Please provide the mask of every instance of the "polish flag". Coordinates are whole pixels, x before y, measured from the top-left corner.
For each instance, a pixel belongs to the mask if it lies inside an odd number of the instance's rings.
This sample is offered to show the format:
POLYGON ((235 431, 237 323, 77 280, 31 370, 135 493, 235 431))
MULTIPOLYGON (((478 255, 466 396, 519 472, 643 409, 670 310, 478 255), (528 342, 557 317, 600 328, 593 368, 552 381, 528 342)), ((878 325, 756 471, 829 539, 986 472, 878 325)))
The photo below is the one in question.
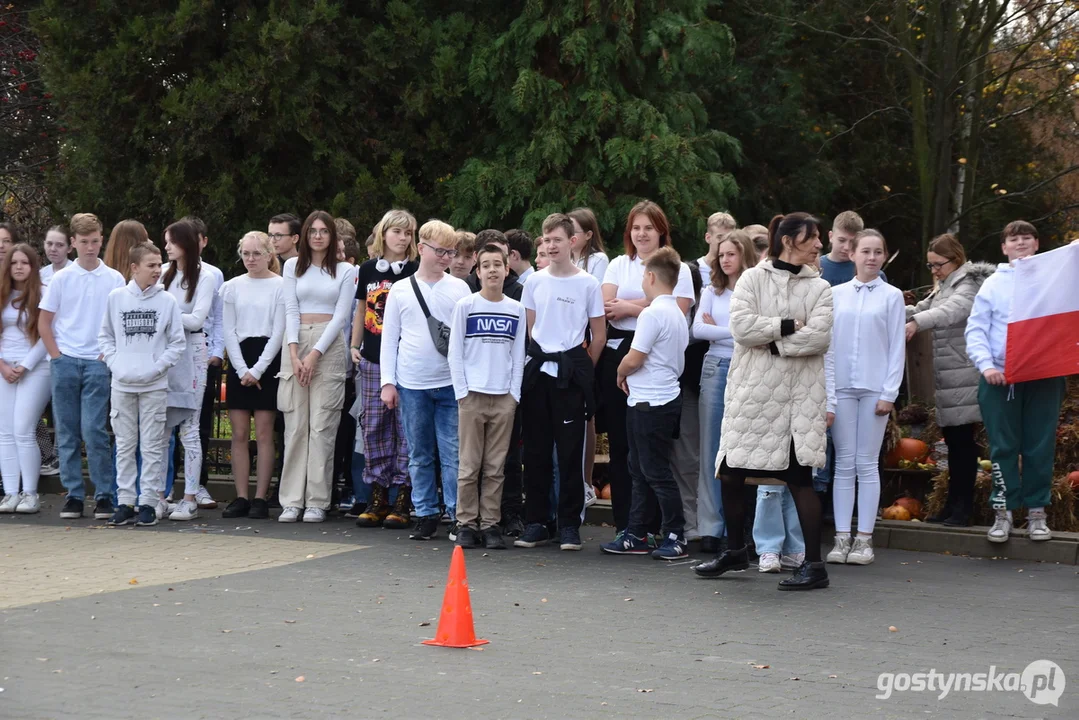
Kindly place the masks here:
POLYGON ((1079 374, 1079 245, 1072 244, 1015 262, 1015 286, 1012 310, 1007 330, 1005 375, 1008 382, 1013 383, 1079 374))

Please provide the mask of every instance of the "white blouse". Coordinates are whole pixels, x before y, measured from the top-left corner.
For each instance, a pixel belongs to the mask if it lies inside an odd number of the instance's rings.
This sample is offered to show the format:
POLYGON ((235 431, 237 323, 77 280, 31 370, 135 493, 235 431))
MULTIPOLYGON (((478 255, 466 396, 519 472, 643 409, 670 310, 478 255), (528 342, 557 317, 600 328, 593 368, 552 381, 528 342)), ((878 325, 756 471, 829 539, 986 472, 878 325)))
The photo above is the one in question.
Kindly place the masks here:
POLYGON ((905 305, 902 292, 878 277, 869 283, 861 283, 857 279, 833 287, 833 335, 829 353, 833 355, 836 390, 867 390, 880 393, 880 400, 893 403, 897 397, 905 366, 905 305))
POLYGON ((32 370, 45 356, 44 342, 39 338, 32 346, 25 331, 25 321, 29 319, 30 308, 27 308, 20 323, 20 310, 15 307, 14 303, 22 294, 18 291, 12 291, 11 298, 0 314, 0 321, 3 327, 0 337, 0 357, 11 365, 18 364, 28 370, 32 370))
POLYGON ((710 345, 705 356, 730 359, 733 355, 734 341, 729 328, 730 302, 733 292, 729 287, 718 294, 714 287, 709 285, 701 293, 700 304, 697 308, 692 327, 692 338, 709 341, 710 345), (715 323, 714 325, 703 322, 704 314, 709 314, 715 323))
POLYGON ((226 281, 219 292, 223 308, 223 323, 224 341, 230 364, 240 378, 249 371, 256 379, 260 379, 274 358, 281 351, 285 322, 285 311, 283 297, 284 280, 279 276, 255 279, 246 274, 226 281), (269 340, 254 366, 248 367, 243 357, 240 342, 253 337, 265 337, 269 340))
POLYGON ((286 261, 283 269, 285 313, 285 343, 299 343, 300 314, 326 314, 332 316, 319 339, 313 348, 323 354, 336 339, 341 336, 352 308, 352 301, 356 291, 357 269, 346 262, 337 262, 334 277, 321 267, 311 266, 298 279, 296 275, 297 257, 286 261))
MULTIPOLYGON (((639 256, 631 258, 627 255, 622 255, 610 262, 602 281, 602 286, 613 285, 617 287, 616 298, 627 300, 638 300, 645 297, 643 289, 644 263, 639 256)), ((693 302, 695 297, 691 273, 687 265, 682 263, 673 296, 677 299, 686 298, 693 302)), ((627 331, 636 331, 637 317, 628 317, 610 322, 612 328, 627 331)), ((606 346, 616 350, 621 345, 622 339, 609 339, 606 346)))

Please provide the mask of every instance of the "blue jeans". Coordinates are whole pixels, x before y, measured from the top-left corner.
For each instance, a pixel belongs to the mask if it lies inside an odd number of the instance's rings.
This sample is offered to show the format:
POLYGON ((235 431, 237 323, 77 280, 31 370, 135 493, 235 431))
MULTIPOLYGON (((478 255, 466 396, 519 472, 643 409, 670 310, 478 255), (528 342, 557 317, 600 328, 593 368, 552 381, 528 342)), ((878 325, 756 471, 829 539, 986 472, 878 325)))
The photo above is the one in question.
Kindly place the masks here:
POLYGON ((771 553, 790 555, 804 553, 805 547, 796 507, 790 491, 784 486, 758 486, 756 512, 752 532, 757 554, 771 553))
POLYGON ((55 421, 61 481, 71 499, 85 499, 85 486, 82 471, 81 446, 84 442, 95 499, 111 499, 115 489, 115 469, 112 450, 107 430, 109 401, 111 392, 109 371, 104 362, 62 355, 51 361, 52 400, 55 421))
POLYGON ((824 468, 818 468, 814 470, 813 483, 814 490, 818 492, 826 492, 833 479, 835 455, 835 448, 830 427, 827 431, 826 463, 824 468))
POLYGON ((412 500, 419 517, 440 515, 440 511, 434 467, 436 443, 440 462, 444 503, 452 519, 456 515, 458 464, 458 406, 452 385, 434 389, 413 390, 397 385, 404 428, 409 450, 409 471, 412 482, 412 500))
POLYGON ((700 425, 700 473, 697 496, 698 507, 697 529, 700 536, 723 538, 725 531, 720 480, 716 478, 715 463, 719 448, 724 410, 724 396, 731 359, 706 356, 702 368, 700 397, 698 410, 700 425))
POLYGON ((363 478, 366 465, 364 454, 353 452, 352 457, 351 470, 354 502, 367 503, 370 501, 371 493, 371 486, 364 482, 363 478))

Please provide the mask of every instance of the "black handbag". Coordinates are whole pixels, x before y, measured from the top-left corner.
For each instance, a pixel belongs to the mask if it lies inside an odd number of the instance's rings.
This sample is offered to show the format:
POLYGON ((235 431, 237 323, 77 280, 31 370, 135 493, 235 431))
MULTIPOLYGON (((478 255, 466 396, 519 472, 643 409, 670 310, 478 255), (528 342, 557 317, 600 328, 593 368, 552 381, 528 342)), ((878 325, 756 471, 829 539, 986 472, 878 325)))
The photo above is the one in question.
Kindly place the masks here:
POLYGON ((437 351, 444 356, 448 356, 449 343, 451 328, 445 323, 432 316, 424 299, 414 275, 411 275, 410 280, 420 306, 425 315, 431 337, 437 351))

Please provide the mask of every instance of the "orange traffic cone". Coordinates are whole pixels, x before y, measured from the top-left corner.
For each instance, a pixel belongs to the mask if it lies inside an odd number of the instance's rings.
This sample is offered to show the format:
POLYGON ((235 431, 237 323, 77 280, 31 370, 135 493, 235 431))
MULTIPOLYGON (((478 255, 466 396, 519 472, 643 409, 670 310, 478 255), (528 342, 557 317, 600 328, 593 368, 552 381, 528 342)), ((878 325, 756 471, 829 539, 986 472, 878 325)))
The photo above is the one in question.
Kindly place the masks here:
POLYGON ((489 640, 476 638, 475 634, 466 573, 463 549, 458 545, 453 552, 440 618, 435 639, 422 641, 424 645, 464 648, 487 644, 489 640))

